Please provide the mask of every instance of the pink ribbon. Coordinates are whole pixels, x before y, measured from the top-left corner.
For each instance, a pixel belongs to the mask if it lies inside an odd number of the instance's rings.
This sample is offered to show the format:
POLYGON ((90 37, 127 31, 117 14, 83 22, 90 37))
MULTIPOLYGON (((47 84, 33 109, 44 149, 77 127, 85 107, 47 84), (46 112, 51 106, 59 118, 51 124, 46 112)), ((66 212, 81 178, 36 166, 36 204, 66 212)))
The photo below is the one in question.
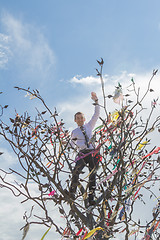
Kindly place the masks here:
POLYGON ((47 195, 49 196, 54 196, 55 192, 55 190, 54 190, 47 195))

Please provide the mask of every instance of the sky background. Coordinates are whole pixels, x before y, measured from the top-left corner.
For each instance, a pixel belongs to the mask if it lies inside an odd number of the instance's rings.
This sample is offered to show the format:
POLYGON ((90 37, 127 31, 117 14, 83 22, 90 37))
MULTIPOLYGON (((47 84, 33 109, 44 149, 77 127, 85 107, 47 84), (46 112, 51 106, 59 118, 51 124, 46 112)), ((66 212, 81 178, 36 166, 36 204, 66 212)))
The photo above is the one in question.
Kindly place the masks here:
MULTIPOLYGON (((52 111, 55 106, 69 129, 73 129, 75 125, 73 122, 73 114, 78 111, 83 111, 88 119, 93 110, 90 98, 90 91, 96 91, 102 103, 102 98, 100 82, 96 75, 96 69, 98 66, 96 60, 103 57, 104 61, 104 67, 103 71, 105 82, 105 90, 107 95, 112 94, 116 85, 120 82, 125 86, 129 85, 131 77, 134 77, 135 82, 144 90, 151 75, 153 69, 159 68, 160 64, 160 13, 159 15, 160 4, 160 0, 136 0, 132 1, 128 0, 84 0, 79 1, 73 0, 48 0, 44 1, 40 0, 30 0, 26 1, 16 0, 0 0, 0 93, 0 105, 9 105, 4 116, 5 119, 15 115, 15 110, 19 115, 28 110, 33 115, 35 111, 35 107, 42 108, 41 104, 36 100, 31 100, 25 97, 25 92, 17 92, 14 86, 34 89, 38 89, 52 111)), ((25 208, 21 205, 6 191, 2 190, 0 194, 0 213, 1 217, 0 240, 15 240, 20 239, 22 234, 19 230, 23 225, 22 218, 25 208)), ((5 151, 0 160, 1 167, 6 168, 16 165, 16 158, 1 139, 0 149, 5 151)), ((33 227, 30 231, 27 240, 34 236, 34 240, 40 239, 45 231, 45 229, 38 231, 33 227)), ((153 97, 159 96, 160 79, 159 72, 153 83, 155 90, 153 97)), ((108 100, 107 107, 109 111, 112 111, 118 106, 108 100)), ((54 230, 46 236, 46 240, 52 239, 54 230)), ((149 99, 147 104, 150 104, 149 99)))

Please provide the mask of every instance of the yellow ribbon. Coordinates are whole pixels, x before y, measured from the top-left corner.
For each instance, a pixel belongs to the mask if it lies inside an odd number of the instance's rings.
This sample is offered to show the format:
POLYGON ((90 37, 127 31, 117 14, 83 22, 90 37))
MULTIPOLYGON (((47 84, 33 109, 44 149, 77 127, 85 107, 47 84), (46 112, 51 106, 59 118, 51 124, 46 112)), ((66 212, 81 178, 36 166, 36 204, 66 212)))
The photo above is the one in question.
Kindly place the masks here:
POLYGON ((50 226, 49 228, 44 234, 41 239, 41 240, 45 239, 44 238, 47 234, 51 228, 50 226))
POLYGON ((146 145, 149 141, 144 141, 144 142, 139 144, 137 148, 137 150, 141 150, 142 147, 146 145))
POLYGON ((104 230, 102 229, 104 228, 98 227, 93 229, 85 236, 84 240, 88 238, 93 235, 96 231, 100 230, 104 230))

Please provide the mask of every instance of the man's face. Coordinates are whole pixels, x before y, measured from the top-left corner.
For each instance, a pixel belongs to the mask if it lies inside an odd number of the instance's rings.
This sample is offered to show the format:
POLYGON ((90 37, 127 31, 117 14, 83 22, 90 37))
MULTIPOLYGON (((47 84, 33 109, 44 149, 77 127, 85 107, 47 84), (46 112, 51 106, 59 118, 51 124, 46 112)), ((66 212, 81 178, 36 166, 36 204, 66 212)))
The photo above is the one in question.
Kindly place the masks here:
POLYGON ((77 114, 75 119, 75 123, 76 122, 78 126, 83 126, 85 121, 85 118, 83 114, 77 114))

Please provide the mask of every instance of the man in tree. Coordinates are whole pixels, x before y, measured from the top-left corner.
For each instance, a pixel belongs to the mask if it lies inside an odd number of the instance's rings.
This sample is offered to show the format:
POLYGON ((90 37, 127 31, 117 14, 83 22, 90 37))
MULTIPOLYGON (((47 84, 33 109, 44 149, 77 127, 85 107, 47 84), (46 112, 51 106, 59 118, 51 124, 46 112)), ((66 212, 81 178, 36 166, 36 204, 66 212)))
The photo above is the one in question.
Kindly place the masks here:
POLYGON ((89 202, 90 206, 95 204, 94 196, 95 198, 96 178, 96 170, 98 166, 99 158, 99 154, 94 154, 95 146, 94 147, 94 142, 92 140, 92 131, 95 126, 97 119, 98 121, 100 111, 100 107, 98 103, 98 99, 96 93, 92 92, 91 95, 92 100, 95 102, 95 111, 91 119, 88 123, 85 124, 85 118, 83 113, 79 112, 76 113, 74 117, 75 122, 77 123, 78 127, 72 131, 71 136, 71 143, 72 147, 78 151, 78 154, 76 158, 76 163, 73 172, 70 189, 70 195, 72 199, 75 199, 75 195, 78 183, 78 181, 79 175, 84 167, 88 165, 90 173, 89 178, 89 185, 88 183, 89 191, 89 202))

